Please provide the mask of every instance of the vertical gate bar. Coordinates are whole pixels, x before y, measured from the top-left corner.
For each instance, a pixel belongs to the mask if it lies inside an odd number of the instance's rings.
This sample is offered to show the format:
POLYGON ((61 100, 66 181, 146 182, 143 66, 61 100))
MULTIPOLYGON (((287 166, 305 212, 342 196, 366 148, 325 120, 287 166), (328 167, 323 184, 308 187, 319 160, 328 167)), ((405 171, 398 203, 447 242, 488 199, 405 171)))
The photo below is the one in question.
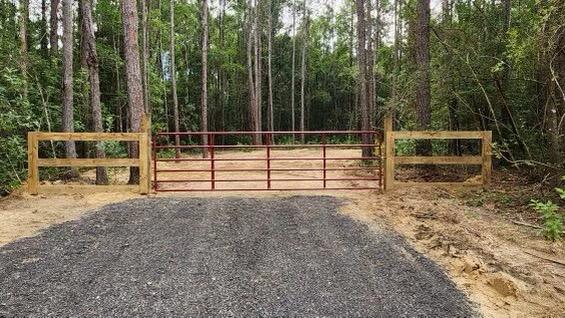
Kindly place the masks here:
POLYGON ((379 180, 378 185, 379 185, 379 189, 382 189, 383 184, 382 179, 383 179, 382 162, 382 138, 379 137, 381 136, 377 136, 378 144, 378 176, 379 180))
POLYGON ((324 134, 321 135, 322 141, 322 145, 323 165, 323 188, 326 188, 327 186, 327 170, 326 151, 326 135, 324 134))
POLYGON ((157 157, 156 140, 158 135, 155 135, 152 139, 152 152, 154 176, 153 179, 153 188, 155 192, 158 192, 157 167, 157 157))
POLYGON ((215 191, 215 169, 214 150, 214 135, 210 134, 208 134, 208 143, 210 155, 211 176, 211 189, 215 191))
POLYGON ((271 156, 271 149, 270 142, 271 134, 265 134, 266 146, 266 151, 267 175, 267 189, 271 189, 271 162, 270 158, 271 156))

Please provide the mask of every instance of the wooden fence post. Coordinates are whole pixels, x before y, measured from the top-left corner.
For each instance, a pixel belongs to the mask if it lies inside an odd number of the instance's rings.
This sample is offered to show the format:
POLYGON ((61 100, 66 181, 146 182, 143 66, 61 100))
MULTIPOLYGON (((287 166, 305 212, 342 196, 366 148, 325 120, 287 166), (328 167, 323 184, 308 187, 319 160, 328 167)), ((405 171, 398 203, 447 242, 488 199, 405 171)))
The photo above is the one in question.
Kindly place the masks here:
POLYGON ((384 189, 385 191, 393 189, 394 184, 394 159, 395 145, 393 127, 393 121, 391 115, 386 115, 384 122, 385 150, 385 158, 384 189))
POLYGON ((151 187, 151 175, 150 171, 151 167, 151 145, 150 147, 151 139, 151 120, 149 114, 144 114, 142 118, 140 135, 139 142, 139 158, 140 178, 140 182, 139 187, 140 194, 149 194, 151 187))
POLYGON ((33 195, 38 194, 39 176, 38 165, 38 141, 36 132, 28 132, 27 140, 28 152, 28 181, 27 179, 28 192, 33 195))
POLYGON ((482 182, 483 186, 487 186, 490 184, 492 171, 492 131, 483 131, 483 137, 481 143, 482 168, 481 171, 482 178, 482 182))

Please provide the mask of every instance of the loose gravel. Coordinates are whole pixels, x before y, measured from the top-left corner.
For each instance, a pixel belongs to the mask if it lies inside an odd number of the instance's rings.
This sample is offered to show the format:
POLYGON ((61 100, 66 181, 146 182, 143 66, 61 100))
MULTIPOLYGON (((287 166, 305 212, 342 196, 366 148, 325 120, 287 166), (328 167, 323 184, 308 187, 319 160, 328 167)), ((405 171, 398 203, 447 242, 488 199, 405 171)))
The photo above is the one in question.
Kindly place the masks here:
POLYGON ((320 196, 298 196, 287 198, 260 199, 242 198, 158 198, 137 199, 104 207, 79 220, 50 227, 38 236, 19 240, 0 248, 0 317, 186 317, 207 316, 236 317, 368 317, 470 317, 478 316, 468 301, 436 264, 416 252, 399 236, 385 229, 373 229, 336 212, 343 202, 335 198, 320 196))

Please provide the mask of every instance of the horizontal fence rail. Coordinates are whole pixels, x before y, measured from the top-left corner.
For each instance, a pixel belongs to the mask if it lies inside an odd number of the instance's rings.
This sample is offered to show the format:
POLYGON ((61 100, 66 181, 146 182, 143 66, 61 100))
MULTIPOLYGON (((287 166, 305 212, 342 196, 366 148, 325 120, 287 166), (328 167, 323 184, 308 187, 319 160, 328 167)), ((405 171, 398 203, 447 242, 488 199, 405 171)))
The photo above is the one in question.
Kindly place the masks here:
POLYGON ((392 131, 389 123, 389 129, 385 130, 385 190, 391 189, 397 184, 395 178, 395 165, 481 165, 481 182, 403 182, 402 185, 419 185, 423 184, 446 185, 468 185, 473 186, 488 185, 490 182, 492 167, 491 157, 492 155, 492 131, 392 131), (481 146, 480 155, 468 156, 397 156, 395 152, 395 141, 401 139, 423 140, 427 139, 434 140, 464 139, 481 141, 481 146))
POLYGON ((382 188, 381 155, 382 133, 377 131, 270 131, 266 132, 246 131, 232 132, 178 132, 159 133, 153 136, 153 189, 157 192, 190 191, 271 191, 294 190, 365 190, 382 188), (327 153, 331 150, 352 149, 359 151, 358 155, 337 155, 331 156, 327 153), (302 149, 319 150, 318 155, 293 156, 288 152, 302 149), (368 171, 372 176, 328 176, 330 172, 342 173, 368 171), (251 139, 245 144, 229 144, 225 139, 240 141, 245 137, 255 138, 255 145, 251 139), (183 152, 180 156, 166 157, 167 151, 183 152), (221 156, 227 151, 238 151, 235 157, 221 156), (309 143, 294 143, 294 140, 301 140, 303 136, 309 143), (346 163, 354 162, 360 166, 342 166, 346 163), (174 142, 176 138, 182 138, 182 143, 178 145, 174 142), (195 153, 207 153, 207 156, 195 157, 195 153), (281 167, 275 164, 287 163, 292 165, 281 167), (276 156, 274 152, 285 152, 280 156, 276 156), (232 184, 229 189, 220 185, 232 184), (363 149, 371 155, 362 155, 363 149), (275 173, 288 173, 283 177, 275 173), (363 185, 351 184, 364 181, 363 185), (228 174, 228 178, 218 176, 228 174), (329 166, 337 163, 341 166, 329 166), (350 143, 343 143, 346 138, 350 143), (253 151, 252 155, 244 152, 253 151), (304 175, 308 173, 317 175, 304 175))

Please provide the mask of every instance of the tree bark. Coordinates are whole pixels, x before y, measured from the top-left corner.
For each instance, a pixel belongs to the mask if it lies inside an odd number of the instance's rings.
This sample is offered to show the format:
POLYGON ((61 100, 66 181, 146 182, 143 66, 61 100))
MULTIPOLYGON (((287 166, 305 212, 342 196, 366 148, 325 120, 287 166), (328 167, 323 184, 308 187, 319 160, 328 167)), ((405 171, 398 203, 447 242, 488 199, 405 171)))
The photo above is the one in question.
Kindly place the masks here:
MULTIPOLYGON (((207 104, 208 94, 207 84, 208 78, 208 12, 208 0, 201 0, 202 2, 201 14, 202 30, 202 40, 201 47, 202 53, 201 62, 202 66, 201 73, 201 123, 201 132, 208 132, 208 108, 207 104)), ((207 147, 208 141, 207 135, 202 135, 202 144, 207 147)), ((208 149, 203 147, 203 157, 208 157, 208 149)))
MULTIPOLYGON (((418 78, 417 83, 416 99, 417 127, 420 130, 426 130, 430 129, 431 121, 431 104, 430 81, 430 49, 429 45, 430 33, 430 0, 418 0, 417 5, 417 21, 415 27, 416 53, 416 63, 418 66, 417 74, 418 78)), ((417 142, 416 147, 416 153, 419 155, 431 155, 432 151, 431 141, 427 140, 422 140, 417 142)))
MULTIPOLYGON (((88 68, 90 87, 90 102, 93 126, 94 132, 103 132, 103 127, 102 112, 100 100, 100 92, 99 65, 95 40, 94 25, 92 15, 92 7, 91 0, 80 0, 80 9, 82 17, 83 54, 86 64, 84 66, 88 68)), ((108 179, 107 172, 105 167, 96 167, 96 184, 108 184, 108 179)), ((97 142, 96 147, 96 158, 105 158, 105 153, 102 142, 97 142)))
POLYGON ((375 49, 376 39, 374 32, 376 33, 373 28, 375 22, 372 16, 373 7, 372 0, 366 0, 367 13, 366 14, 366 35, 367 49, 366 53, 367 83, 368 115, 369 119, 369 129, 373 129, 375 125, 376 111, 376 81, 374 68, 375 64, 375 49))
MULTIPOLYGON (((359 107, 361 118, 361 130, 365 131, 370 130, 369 103, 367 75, 367 33, 366 35, 367 28, 366 24, 367 22, 365 9, 366 10, 365 0, 356 0, 357 24, 357 54, 359 75, 358 77, 359 107)), ((362 152, 362 157, 372 157, 372 147, 363 147, 362 152)), ((362 139, 364 144, 369 144, 371 140, 371 134, 362 134, 362 139)))
MULTIPOLYGON (((143 96, 142 79, 140 65, 138 38, 138 27, 137 4, 137 0, 121 0, 121 9, 124 39, 124 50, 126 73, 127 92, 129 109, 129 113, 130 131, 139 132, 141 127, 141 119, 143 111, 143 96)), ((139 167, 130 167, 129 184, 135 184, 139 183, 139 167)), ((129 143, 129 152, 130 158, 135 158, 139 157, 139 150, 136 143, 129 143)))
POLYGON ((273 33, 272 26, 272 0, 270 0, 266 3, 268 4, 267 21, 267 30, 268 52, 268 95, 269 129, 270 131, 274 131, 274 119, 273 96, 273 88, 272 65, 272 31, 273 33))
MULTIPOLYGON (((226 72, 222 64, 220 66, 218 71, 219 75, 219 83, 220 105, 221 116, 220 119, 220 124, 221 130, 225 131, 227 130, 226 125, 225 115, 226 109, 226 105, 228 101, 228 95, 226 90, 227 82, 227 77, 226 72)), ((220 10, 218 22, 219 24, 219 34, 220 50, 223 52, 225 49, 225 27, 226 5, 226 0, 220 0, 220 10)), ((222 134, 221 139, 223 145, 225 141, 225 136, 222 134)))
MULTIPOLYGON (((63 111, 62 126, 64 132, 74 132, 73 99, 73 21, 72 0, 63 0, 63 111)), ((77 156, 75 142, 73 141, 65 141, 66 158, 76 158, 77 156)), ((70 169, 69 173, 69 177, 74 177, 78 176, 78 169, 70 169)))
MULTIPOLYGON (((291 130, 294 131, 296 130, 295 123, 296 123, 295 116, 295 88, 296 66, 296 4, 294 0, 292 2, 292 60, 291 83, 291 130)), ((293 137, 294 139, 294 134, 293 137)))
MULTIPOLYGON (((307 1, 305 0, 303 2, 303 20, 302 43, 302 48, 301 71, 301 106, 300 127, 301 132, 306 130, 305 123, 305 102, 306 80, 306 58, 308 42, 308 29, 309 27, 307 1)), ((304 145, 305 141, 305 134, 301 134, 301 141, 304 145)))
POLYGON ((27 100, 28 90, 27 78, 28 68, 28 32, 29 10, 29 0, 20 0, 19 17, 19 29, 20 51, 20 65, 21 73, 23 81, 22 94, 25 100, 27 100))
POLYGON ((48 34, 47 17, 47 4, 46 0, 41 0, 41 13, 40 34, 41 34, 40 39, 40 50, 43 57, 47 57, 48 55, 48 39, 47 32, 48 34))
MULTIPOLYGON (((256 124, 259 132, 263 129, 262 122, 262 31, 261 18, 262 0, 256 0, 254 21, 255 27, 255 85, 256 111, 257 109, 256 118, 256 124)), ((261 143, 262 138, 260 134, 256 136, 258 143, 261 143)))
POLYGON ((50 47, 50 55, 54 56, 58 52, 58 14, 59 0, 51 0, 50 5, 50 33, 49 37, 50 47))
POLYGON ((180 131, 180 123, 179 106, 177 92, 176 72, 175 53, 175 25, 174 10, 175 12, 174 4, 174 0, 169 0, 170 8, 169 6, 170 18, 170 45, 169 49, 170 59, 170 64, 171 84, 172 88, 173 110, 173 116, 175 133, 177 133, 175 136, 175 158, 179 159, 181 155, 180 142, 180 135, 178 134, 180 131))
POLYGON ((149 98, 149 85, 150 87, 149 78, 149 40, 148 17, 148 8, 150 4, 150 0, 142 0, 142 46, 143 84, 144 107, 144 111, 149 114, 151 113, 151 108, 149 98))
MULTIPOLYGON (((254 28, 253 15, 252 0, 248 0, 247 5, 247 15, 246 20, 247 26, 247 60, 249 103, 250 127, 251 131, 258 131, 259 127, 257 124, 257 103, 255 87, 254 72, 253 60, 255 55, 253 51, 254 42, 254 28)), ((258 137, 255 133, 252 137, 253 141, 253 144, 259 144, 258 137)))

